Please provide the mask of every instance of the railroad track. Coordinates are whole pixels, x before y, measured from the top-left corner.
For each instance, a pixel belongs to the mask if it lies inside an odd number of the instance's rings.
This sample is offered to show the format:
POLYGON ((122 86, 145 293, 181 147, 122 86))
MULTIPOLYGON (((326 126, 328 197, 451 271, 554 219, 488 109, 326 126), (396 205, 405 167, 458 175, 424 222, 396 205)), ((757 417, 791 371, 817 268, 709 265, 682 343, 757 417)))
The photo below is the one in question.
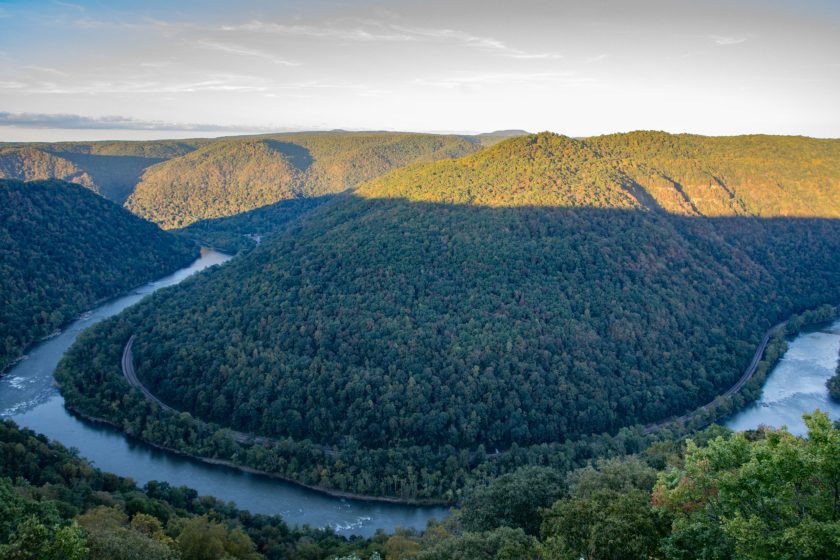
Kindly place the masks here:
POLYGON ((644 434, 649 434, 656 431, 669 424, 677 423, 683 424, 697 415, 710 409, 719 396, 727 397, 731 396, 738 392, 752 377, 755 373, 771 337, 786 326, 787 321, 782 321, 773 326, 764 333, 762 340, 755 353, 749 365, 735 384, 723 393, 710 402, 697 408, 690 412, 678 417, 672 417, 668 419, 653 423, 644 426, 643 431, 644 434))

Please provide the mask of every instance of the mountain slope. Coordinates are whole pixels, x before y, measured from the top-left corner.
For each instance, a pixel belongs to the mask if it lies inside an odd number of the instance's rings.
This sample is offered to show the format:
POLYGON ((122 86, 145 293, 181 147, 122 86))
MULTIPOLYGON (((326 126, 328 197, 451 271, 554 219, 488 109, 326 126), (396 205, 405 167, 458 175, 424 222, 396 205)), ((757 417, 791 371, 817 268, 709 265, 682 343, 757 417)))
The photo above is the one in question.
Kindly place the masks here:
MULTIPOLYGON (((803 309, 840 300, 840 222, 830 219, 741 217, 732 206, 725 218, 663 212, 665 194, 634 180, 637 169, 593 141, 543 134, 509 140, 459 160, 412 165, 371 181, 316 208, 283 235, 209 275, 138 306, 102 326, 71 350, 60 371, 67 404, 132 425, 135 434, 155 440, 169 429, 145 418, 154 411, 141 400, 115 413, 112 403, 123 400, 128 389, 113 369, 88 367, 92 355, 100 365, 118 363, 123 344, 134 333, 137 374, 166 403, 218 424, 283 439, 283 446, 248 456, 260 466, 299 480, 359 492, 434 497, 455 489, 468 470, 488 468, 487 449, 528 449, 530 460, 563 462, 549 446, 683 412, 706 402, 733 383, 750 360, 761 334, 773 323, 803 309), (337 455, 318 455, 304 440, 340 449, 337 455)), ((836 181, 836 169, 815 170, 814 184, 836 181)), ((225 455, 224 447, 209 439, 195 448, 225 455)), ((757 163, 756 184, 769 173, 757 163)), ((702 210, 704 200, 688 197, 702 210)))
POLYGON ((197 252, 191 245, 162 231, 156 226, 138 218, 110 202, 74 184, 56 181, 22 182, 3 179, 0 183, 0 370, 4 369, 26 346, 58 328, 100 299, 112 296, 171 271, 195 257, 197 252))
POLYGON ((76 183, 91 189, 95 189, 93 180, 87 172, 66 159, 43 151, 28 147, 19 148, 9 147, 1 147, 0 152, 0 179, 14 179, 26 181, 41 180, 53 178, 76 183))
POLYGON ((135 213, 168 228, 184 227, 197 221, 233 215, 293 198, 312 197, 340 192, 397 167, 416 161, 426 161, 459 156, 478 149, 474 143, 459 137, 412 134, 380 133, 302 133, 255 137, 221 139, 185 156, 155 166, 147 170, 125 206, 135 213))
POLYGON ((0 148, 0 177, 25 181, 41 180, 53 178, 78 183, 119 204, 123 203, 133 190, 145 169, 157 163, 186 154, 207 140, 193 140, 175 141, 163 140, 144 142, 76 142, 13 144, 0 148))
POLYGON ((654 197, 658 205, 669 212, 690 215, 723 216, 729 215, 764 216, 840 217, 840 141, 798 137, 748 136, 726 137, 705 137, 693 135, 674 135, 658 132, 635 132, 586 139, 586 143, 641 185, 654 197))

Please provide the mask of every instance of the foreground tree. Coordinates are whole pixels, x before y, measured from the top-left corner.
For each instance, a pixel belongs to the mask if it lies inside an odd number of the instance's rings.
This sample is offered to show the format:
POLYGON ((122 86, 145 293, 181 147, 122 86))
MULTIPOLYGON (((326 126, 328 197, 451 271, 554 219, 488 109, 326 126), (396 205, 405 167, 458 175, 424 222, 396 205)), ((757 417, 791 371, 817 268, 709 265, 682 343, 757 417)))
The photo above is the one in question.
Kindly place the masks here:
POLYGON ((809 430, 807 439, 796 437, 784 430, 762 432, 756 442, 743 433, 727 438, 717 438, 701 449, 689 441, 683 466, 660 474, 653 496, 654 505, 674 516, 671 535, 663 541, 662 550, 667 558, 740 559, 752 560, 778 558, 816 559, 833 557, 840 546, 840 430, 834 428, 826 413, 817 412, 804 417, 809 430))
POLYGON ((570 487, 570 496, 558 501, 544 513, 541 553, 543 558, 555 560, 645 559, 657 558, 660 540, 667 534, 670 519, 666 513, 651 507, 650 492, 656 479, 656 471, 637 459, 621 460, 603 461, 595 468, 589 467, 570 474, 568 480, 570 487))

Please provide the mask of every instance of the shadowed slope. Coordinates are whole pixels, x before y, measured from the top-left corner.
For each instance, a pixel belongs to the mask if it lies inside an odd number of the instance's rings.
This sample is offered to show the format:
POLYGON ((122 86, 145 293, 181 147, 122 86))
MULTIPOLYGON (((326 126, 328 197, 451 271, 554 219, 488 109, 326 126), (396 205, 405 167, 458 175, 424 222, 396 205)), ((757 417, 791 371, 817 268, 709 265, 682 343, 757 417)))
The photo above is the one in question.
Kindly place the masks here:
MULTIPOLYGON (((136 333, 134 352, 138 377, 162 400, 195 416, 243 431, 337 446, 347 450, 320 483, 363 492, 388 493, 381 473, 408 468, 426 473, 420 496, 435 496, 460 476, 474 457, 484 461, 483 449, 547 445, 668 417, 703 404, 734 383, 751 359, 764 331, 773 323, 803 309, 840 300, 840 220, 681 216, 662 211, 658 197, 586 142, 543 134, 511 140, 459 160, 413 165, 367 183, 316 208, 286 232, 225 267, 160 295, 105 323, 69 353, 60 373, 67 402, 92 414, 110 416, 129 388, 111 366, 90 370, 88 363, 117 364, 126 339, 136 333)), ((282 462, 261 461, 294 478, 312 466, 311 448, 289 446, 282 462)), ((143 423, 150 406, 141 399, 113 420, 137 422, 143 437, 158 438, 154 424, 143 423)))
POLYGON ((26 181, 43 180, 53 178, 76 183, 93 190, 97 190, 93 180, 87 172, 65 158, 29 147, 7 147, 0 149, 0 179, 12 179, 26 181))
POLYGON ((464 155, 477 149, 475 144, 459 137, 415 134, 381 133, 301 133, 224 139, 218 140, 190 154, 158 165, 148 170, 126 204, 130 210, 167 228, 183 227, 197 221, 234 215, 292 198, 320 196, 345 191, 359 183, 411 162, 434 160, 464 155))
POLYGON ((4 369, 27 345, 52 332, 102 298, 109 297, 163 275, 189 262, 198 253, 192 244, 161 231, 158 227, 132 215, 120 207, 74 184, 52 181, 25 183, 0 179, 0 370, 4 369))

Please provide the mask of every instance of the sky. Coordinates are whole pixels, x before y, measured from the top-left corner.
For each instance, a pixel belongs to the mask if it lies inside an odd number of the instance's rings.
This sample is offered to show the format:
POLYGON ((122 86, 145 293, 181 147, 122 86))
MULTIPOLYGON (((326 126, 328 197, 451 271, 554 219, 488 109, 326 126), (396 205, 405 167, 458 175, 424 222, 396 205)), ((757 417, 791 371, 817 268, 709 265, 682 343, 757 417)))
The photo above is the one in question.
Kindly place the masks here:
POLYGON ((645 129, 716 135, 761 133, 840 138, 840 0, 638 0, 535 0, 247 1, 166 1, 0 0, 0 141, 175 138, 269 131, 347 129, 441 132, 479 132, 503 129, 548 130, 576 137, 645 129))

